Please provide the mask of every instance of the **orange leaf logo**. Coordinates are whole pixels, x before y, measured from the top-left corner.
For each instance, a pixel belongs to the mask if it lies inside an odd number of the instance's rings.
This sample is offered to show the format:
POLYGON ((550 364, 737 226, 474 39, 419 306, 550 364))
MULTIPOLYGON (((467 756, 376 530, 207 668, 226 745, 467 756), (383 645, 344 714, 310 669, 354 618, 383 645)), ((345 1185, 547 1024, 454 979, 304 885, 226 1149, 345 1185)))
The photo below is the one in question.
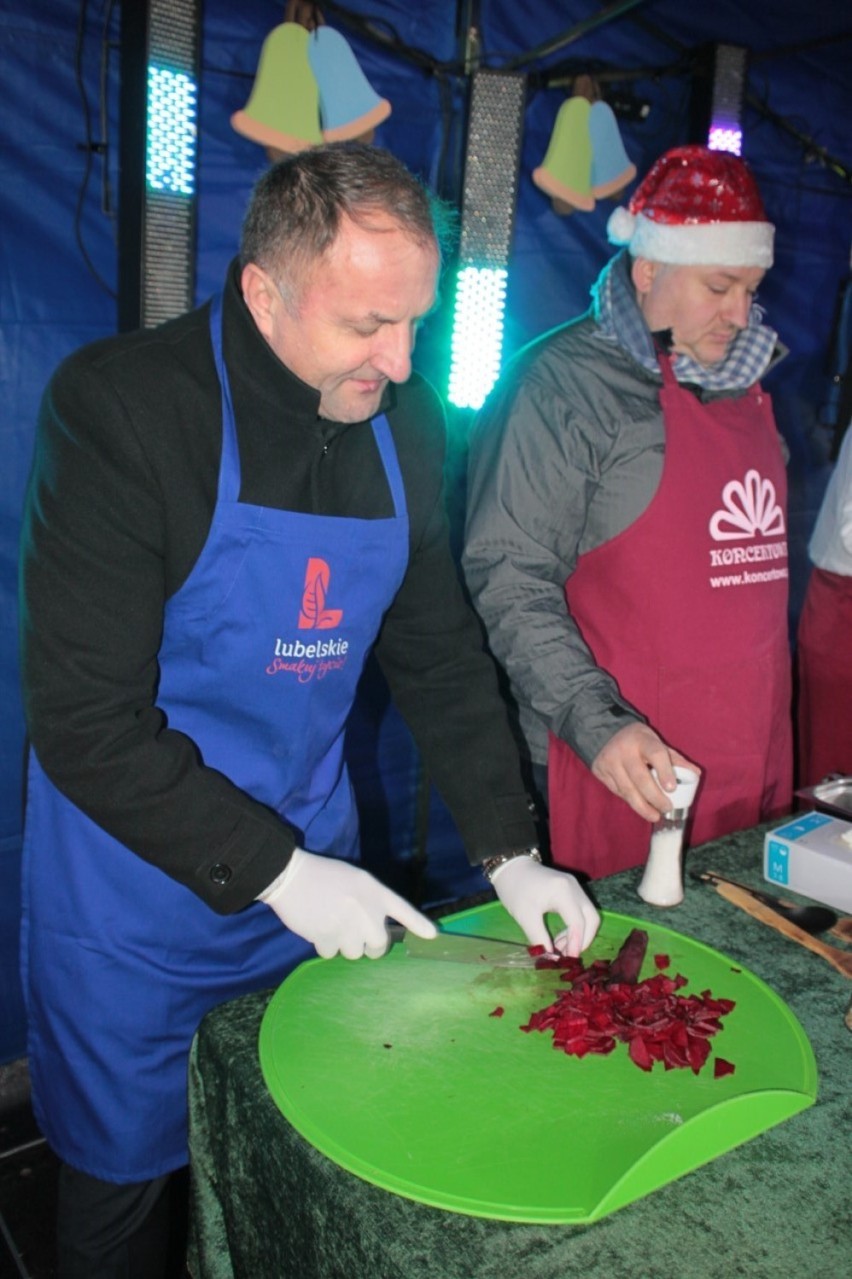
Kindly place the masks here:
POLYGON ((325 602, 330 580, 330 568, 327 562, 320 558, 310 557, 307 564, 302 601, 298 622, 299 629, 331 629, 339 625, 343 616, 343 609, 326 609, 325 602))

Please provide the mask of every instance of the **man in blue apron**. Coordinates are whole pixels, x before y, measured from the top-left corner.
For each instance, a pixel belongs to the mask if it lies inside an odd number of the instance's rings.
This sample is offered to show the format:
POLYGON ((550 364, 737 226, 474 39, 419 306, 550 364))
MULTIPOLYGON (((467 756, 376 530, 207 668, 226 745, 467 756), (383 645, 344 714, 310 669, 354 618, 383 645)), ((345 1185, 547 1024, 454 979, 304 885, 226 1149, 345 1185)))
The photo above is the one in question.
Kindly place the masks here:
POLYGON ((593 939, 599 918, 573 877, 539 864, 534 827, 493 671, 452 561, 441 494, 444 438, 441 407, 429 385, 410 371, 416 326, 434 304, 440 254, 435 208, 421 185, 389 154, 353 143, 306 152, 269 169, 255 190, 221 298, 158 329, 97 342, 64 361, 46 391, 22 541, 22 679, 30 736, 22 949, 34 1110, 60 1160, 60 1279, 122 1279, 166 1275, 162 1222, 169 1174, 186 1163, 185 1071, 190 1040, 204 1012, 223 1000, 275 984, 307 954, 380 957, 388 947, 388 916, 427 938, 433 923, 360 867, 356 813, 343 755, 344 729, 367 654, 374 653, 467 846, 533 944, 551 945, 544 915, 553 910, 566 925, 552 944, 576 955, 593 939))

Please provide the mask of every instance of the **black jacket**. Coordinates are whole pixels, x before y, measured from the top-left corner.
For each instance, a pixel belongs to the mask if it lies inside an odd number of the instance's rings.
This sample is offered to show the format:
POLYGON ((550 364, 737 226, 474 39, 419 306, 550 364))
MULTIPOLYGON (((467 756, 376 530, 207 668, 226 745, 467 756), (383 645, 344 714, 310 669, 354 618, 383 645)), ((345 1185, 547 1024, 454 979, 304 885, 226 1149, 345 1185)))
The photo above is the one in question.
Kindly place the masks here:
MULTIPOLYGON (((182 586, 204 545, 214 508, 221 443, 221 405, 205 306, 157 329, 103 340, 74 353, 55 373, 44 395, 22 537, 22 677, 27 724, 33 748, 50 779, 68 798, 122 843, 185 884, 222 914, 246 906, 281 872, 295 844, 294 833, 278 816, 202 763, 193 741, 167 726, 156 700, 164 604, 182 586), (225 886, 211 881, 209 872, 226 851, 232 877, 225 886)), ((449 546, 442 490, 445 438, 442 408, 432 388, 417 375, 390 392, 386 408, 402 470, 410 520, 410 560, 406 578, 384 620, 375 651, 396 703, 415 736, 429 774, 452 811, 471 861, 534 841, 535 833, 520 780, 518 760, 478 623, 465 598, 449 546)), ((242 299, 235 263, 225 286, 224 344, 237 424, 242 473, 242 501, 286 510, 361 518, 386 518, 394 511, 381 462, 368 424, 337 424, 317 417, 319 394, 288 371, 260 336, 242 299)))

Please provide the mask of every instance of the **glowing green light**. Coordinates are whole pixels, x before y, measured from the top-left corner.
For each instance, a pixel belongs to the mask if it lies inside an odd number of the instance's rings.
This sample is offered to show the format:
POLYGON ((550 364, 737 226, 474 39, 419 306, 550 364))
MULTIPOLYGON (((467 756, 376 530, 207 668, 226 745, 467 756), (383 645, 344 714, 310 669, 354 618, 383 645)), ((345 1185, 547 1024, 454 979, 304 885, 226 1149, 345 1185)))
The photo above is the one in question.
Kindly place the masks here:
POLYGON ((508 273, 505 268, 480 268, 466 266, 460 269, 457 277, 448 396, 450 403, 460 408, 480 408, 499 375, 502 350, 506 290, 508 273))
POLYGON ((148 69, 147 135, 146 146, 146 180, 150 189, 161 192, 191 196, 195 190, 195 159, 197 140, 197 87, 191 76, 152 65, 148 69))

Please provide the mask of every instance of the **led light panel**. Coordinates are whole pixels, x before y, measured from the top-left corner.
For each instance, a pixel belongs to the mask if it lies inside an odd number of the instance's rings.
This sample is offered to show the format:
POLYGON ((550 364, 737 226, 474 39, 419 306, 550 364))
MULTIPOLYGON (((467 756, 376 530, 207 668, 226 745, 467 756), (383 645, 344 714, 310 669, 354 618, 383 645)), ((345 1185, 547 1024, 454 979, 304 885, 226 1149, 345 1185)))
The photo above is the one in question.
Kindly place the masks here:
POLYGON ((152 327, 185 312, 194 304, 195 262, 198 75, 200 36, 200 0, 138 0, 122 6, 121 49, 121 167, 119 237, 119 328, 152 327))
POLYGON ((448 398, 456 407, 479 408, 500 373, 509 256, 515 216, 527 78, 520 73, 486 70, 473 73, 465 162, 459 260, 456 288, 448 398))
POLYGON ((737 46, 719 44, 715 47, 713 85, 707 145, 710 149, 727 151, 740 156, 742 149, 742 137, 741 120, 746 78, 747 49, 737 46))

